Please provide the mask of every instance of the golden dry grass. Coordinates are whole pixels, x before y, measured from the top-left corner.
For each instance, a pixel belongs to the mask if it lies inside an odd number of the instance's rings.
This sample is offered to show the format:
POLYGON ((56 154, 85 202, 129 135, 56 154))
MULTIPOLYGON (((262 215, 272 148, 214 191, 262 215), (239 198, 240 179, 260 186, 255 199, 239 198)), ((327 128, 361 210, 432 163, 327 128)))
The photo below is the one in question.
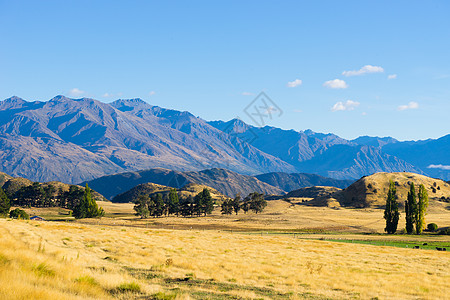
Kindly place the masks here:
POLYGON ((0 218, 0 227, 3 233, 0 253, 6 267, 1 268, 0 298, 24 299, 36 290, 37 299, 58 298, 96 298, 109 297, 134 298, 138 296, 149 297, 158 293, 177 294, 179 298, 215 299, 235 297, 241 299, 261 298, 265 299, 328 298, 355 298, 368 299, 375 297, 382 299, 446 299, 450 291, 449 283, 450 277, 450 253, 426 250, 417 250, 301 239, 290 236, 250 235, 213 230, 179 230, 153 229, 73 223, 9 221, 0 218), (125 283, 137 283, 141 290, 139 294, 117 292, 117 287, 125 283), (43 263, 55 272, 51 277, 38 275, 33 268, 43 263), (75 281, 82 276, 95 279, 96 285, 85 287, 86 283, 75 281), (41 294, 45 292, 56 294, 41 294))

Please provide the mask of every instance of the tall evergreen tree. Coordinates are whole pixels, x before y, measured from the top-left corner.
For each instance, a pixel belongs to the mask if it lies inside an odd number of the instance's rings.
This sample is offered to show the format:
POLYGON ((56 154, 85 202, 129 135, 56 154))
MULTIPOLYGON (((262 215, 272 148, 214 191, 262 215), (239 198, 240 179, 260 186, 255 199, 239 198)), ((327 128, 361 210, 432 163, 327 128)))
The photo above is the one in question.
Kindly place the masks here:
POLYGON ((176 214, 178 217, 179 211, 179 198, 176 189, 171 189, 168 196, 168 213, 171 214, 176 214))
POLYGON ((203 207, 202 211, 206 217, 206 214, 211 214, 214 209, 214 202, 208 189, 206 188, 204 188, 202 192, 203 203, 203 207))
POLYGON ((223 201, 221 205, 221 213, 224 214, 232 214, 233 212, 233 208, 232 201, 231 199, 227 199, 223 201))
POLYGON ((142 218, 148 218, 150 214, 149 207, 148 208, 149 200, 150 200, 148 196, 149 195, 139 195, 135 203, 134 210, 136 211, 136 215, 140 216, 142 218))
POLYGON ((9 213, 10 207, 11 207, 9 198, 7 196, 2 188, 0 186, 0 215, 6 215, 9 213))
POLYGON ((414 183, 411 183, 410 187, 410 191, 408 193, 407 197, 407 201, 405 201, 405 205, 406 231, 408 234, 412 234, 414 231, 414 227, 416 219, 417 210, 416 193, 414 183))
POLYGON ((386 205, 384 213, 384 217, 386 221, 386 225, 385 230, 388 234, 392 234, 396 232, 398 224, 399 216, 398 206, 397 199, 396 190, 394 182, 390 179, 388 193, 386 201, 386 205))
POLYGON ((91 218, 101 216, 105 215, 104 214, 103 208, 99 208, 95 200, 95 199, 92 198, 91 191, 87 183, 86 185, 84 195, 79 204, 74 208, 73 213, 74 217, 78 219, 83 218, 91 218))
POLYGON ((425 225, 425 218, 426 212, 428 205, 428 194, 423 184, 420 184, 418 194, 418 204, 417 206, 415 219, 416 223, 416 232, 417 234, 421 234, 425 225))
POLYGON ((157 193, 155 199, 155 207, 154 216, 158 217, 163 215, 165 210, 165 206, 162 195, 159 193, 157 193))

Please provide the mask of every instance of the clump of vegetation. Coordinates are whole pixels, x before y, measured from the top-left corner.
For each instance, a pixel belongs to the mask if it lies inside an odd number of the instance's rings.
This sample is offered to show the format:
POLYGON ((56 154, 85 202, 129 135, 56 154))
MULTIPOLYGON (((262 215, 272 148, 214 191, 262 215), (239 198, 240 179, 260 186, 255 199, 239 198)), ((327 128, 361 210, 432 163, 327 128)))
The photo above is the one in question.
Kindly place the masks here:
POLYGON ((434 223, 430 223, 427 225, 427 229, 432 232, 433 232, 437 231, 438 227, 438 225, 434 223))
POLYGON ((131 283, 123 283, 119 285, 116 289, 118 292, 125 293, 127 292, 138 293, 142 290, 141 289, 140 285, 134 282, 129 282, 131 283))
POLYGON ((2 188, 0 186, 0 216, 5 216, 9 213, 10 207, 11 207, 9 198, 7 196, 2 188))
POLYGON ((222 214, 232 214, 233 210, 237 215, 241 208, 246 214, 250 209, 257 214, 262 212, 267 205, 267 201, 264 199, 264 195, 256 192, 250 193, 247 197, 246 196, 242 202, 240 199, 240 195, 237 195, 235 199, 226 200, 222 203, 221 210, 222 214))
POLYGON ((29 215, 23 210, 19 208, 17 208, 9 212, 9 217, 15 219, 21 219, 26 220, 30 219, 29 215))
POLYGON ((73 210, 73 216, 78 219, 83 218, 91 218, 104 216, 104 212, 102 208, 101 207, 99 208, 95 200, 92 198, 91 191, 87 184, 86 185, 86 189, 85 187, 84 195, 80 202, 73 210))
POLYGON ((405 206, 406 230, 408 234, 412 234, 414 230, 414 225, 416 220, 417 208, 416 195, 414 183, 411 183, 410 187, 410 191, 408 193, 407 197, 407 201, 405 201, 405 206))
POLYGON ((421 234, 424 228, 425 224, 425 218, 426 212, 428 205, 428 194, 423 184, 419 185, 419 190, 417 196, 416 195, 414 183, 411 183, 410 188, 408 195, 407 201, 405 201, 406 225, 406 230, 408 234, 416 233, 417 234, 421 234), (416 202, 416 196, 419 199, 416 202))
POLYGON ((46 276, 51 277, 55 276, 55 271, 51 270, 45 263, 40 263, 40 264, 34 267, 33 270, 40 276, 46 276))
POLYGON ((441 229, 438 233, 438 234, 443 235, 450 235, 450 228, 444 228, 446 229, 441 229))
POLYGON ((93 277, 86 275, 85 276, 81 276, 76 279, 75 281, 79 283, 84 283, 93 286, 97 286, 98 284, 98 283, 93 277))
POLYGON ((396 188, 394 182, 390 180, 388 193, 386 201, 386 205, 384 213, 384 217, 386 221, 386 226, 384 230, 389 234, 392 234, 396 232, 398 224, 398 222, 400 214, 398 210, 398 204, 397 199, 396 188))

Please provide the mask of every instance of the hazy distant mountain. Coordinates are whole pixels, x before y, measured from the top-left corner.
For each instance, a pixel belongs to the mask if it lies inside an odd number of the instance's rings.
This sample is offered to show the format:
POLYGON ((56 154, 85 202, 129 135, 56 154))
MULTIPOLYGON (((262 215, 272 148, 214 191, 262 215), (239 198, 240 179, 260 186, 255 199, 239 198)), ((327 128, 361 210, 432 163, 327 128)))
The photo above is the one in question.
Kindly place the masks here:
POLYGON ((86 98, 80 99, 70 99, 60 95, 47 102, 28 102, 16 97, 10 98, 0 102, 0 170, 16 176, 22 176, 37 181, 59 180, 72 183, 92 179, 106 174, 157 167, 163 167, 180 170, 195 170, 219 166, 247 174, 252 174, 270 171, 295 171, 295 168, 282 160, 265 153, 244 142, 234 139, 187 112, 180 112, 152 106, 139 99, 119 100, 109 104, 86 98))
POLYGON ((290 192, 302 188, 316 186, 330 186, 340 188, 346 188, 355 181, 353 180, 341 180, 323 177, 323 176, 313 174, 297 173, 289 173, 273 172, 254 176, 258 179, 271 185, 279 188, 287 192, 290 192))
POLYGON ((208 122, 213 126, 228 133, 231 133, 244 140, 251 140, 252 146, 281 159, 296 167, 299 173, 313 173, 328 177, 340 179, 354 179, 380 171, 392 172, 405 171, 419 173, 423 173, 421 169, 403 160, 383 152, 379 146, 389 143, 395 143, 395 139, 389 138, 380 138, 362 137, 353 141, 349 141, 332 134, 315 133, 310 130, 303 131, 285 130, 267 126, 259 128, 248 125, 237 119, 226 122, 220 121, 208 122))
POLYGON ((223 168, 243 174, 252 175, 272 172, 295 173, 312 173, 339 179, 354 179, 380 171, 394 172, 401 171, 423 173, 450 179, 449 135, 440 139, 415 142, 399 142, 392 138, 364 137, 349 141, 332 134, 315 133, 310 130, 303 131, 285 130, 267 126, 260 128, 251 126, 239 120, 207 122, 188 113, 153 106, 139 99, 118 100, 109 104, 86 98, 72 99, 62 96, 57 96, 47 102, 29 102, 17 97, 12 97, 0 102, 0 170, 14 176, 25 177, 34 181, 46 181, 57 180, 69 183, 77 183, 110 174, 155 168, 165 168, 182 171, 195 171, 213 168, 223 168))
POLYGON ((117 195, 125 192, 140 184, 151 183, 176 188, 181 188, 188 184, 194 183, 211 187, 223 194, 232 197, 239 193, 244 196, 252 192, 258 192, 266 194, 284 194, 284 191, 278 188, 261 181, 254 177, 240 174, 224 169, 210 169, 197 172, 184 172, 158 168, 134 172, 129 172, 106 176, 87 182, 89 186, 103 195, 110 200, 117 195))

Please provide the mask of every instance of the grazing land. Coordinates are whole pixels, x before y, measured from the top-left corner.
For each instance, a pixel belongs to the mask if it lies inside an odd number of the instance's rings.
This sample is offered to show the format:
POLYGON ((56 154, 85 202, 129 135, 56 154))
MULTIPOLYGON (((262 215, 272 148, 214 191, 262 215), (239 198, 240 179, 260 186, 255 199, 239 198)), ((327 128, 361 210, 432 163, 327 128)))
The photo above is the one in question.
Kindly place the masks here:
MULTIPOLYGON (((410 249, 414 245, 447 246, 450 242, 449 237, 429 234, 418 236, 381 234, 384 226, 381 209, 339 209, 310 207, 297 203, 278 200, 270 202, 263 214, 221 216, 217 208, 211 216, 198 218, 152 218, 143 220, 134 216, 133 205, 98 202, 106 211, 105 218, 60 222, 44 222, 1 219, 0 274, 0 298, 19 299, 29 298, 46 299, 105 299, 109 298, 192 299, 369 299, 377 297, 381 299, 445 299, 450 291, 448 284, 450 277, 450 253, 428 249, 410 249)), ((450 217, 442 202, 430 208, 427 220, 441 225, 450 224, 450 217)), ((52 208, 31 210, 35 213, 45 212, 51 218, 52 208)), ((54 216, 62 216, 66 212, 54 208, 54 216)))

